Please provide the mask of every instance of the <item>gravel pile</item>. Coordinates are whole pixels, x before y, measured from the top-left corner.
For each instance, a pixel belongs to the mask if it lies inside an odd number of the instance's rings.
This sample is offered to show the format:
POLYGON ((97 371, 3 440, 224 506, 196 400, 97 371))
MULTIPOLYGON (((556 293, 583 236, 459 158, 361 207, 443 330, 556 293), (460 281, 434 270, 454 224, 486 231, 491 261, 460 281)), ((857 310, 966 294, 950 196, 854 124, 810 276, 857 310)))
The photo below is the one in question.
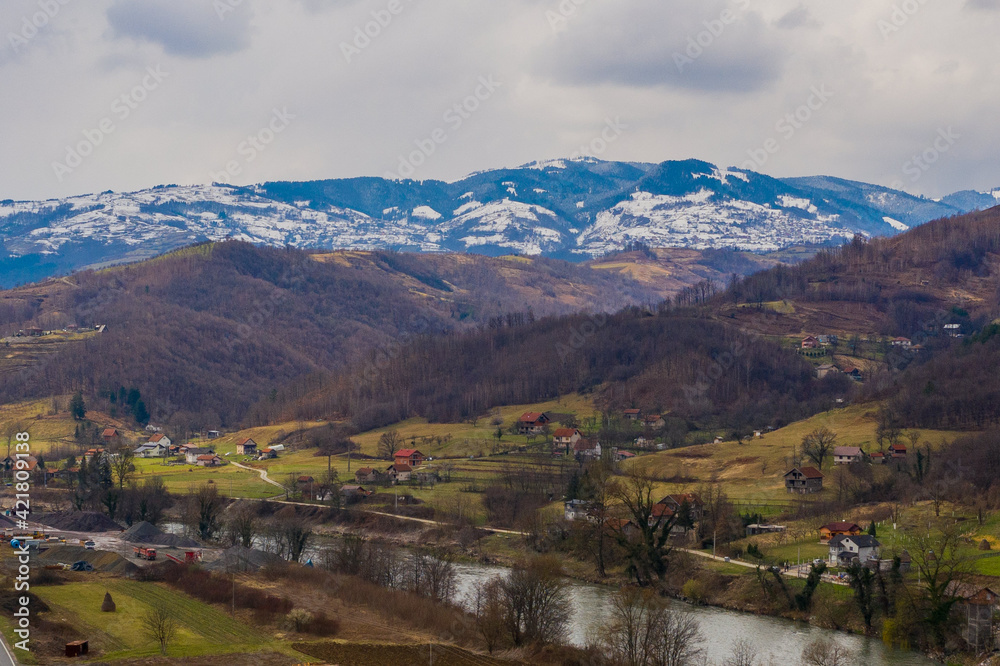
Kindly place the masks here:
POLYGON ((57 563, 72 564, 81 560, 89 562, 96 571, 107 572, 130 577, 140 568, 117 553, 98 550, 89 550, 81 546, 60 545, 51 547, 33 556, 32 560, 44 565, 57 563))
POLYGON ((96 532, 121 531, 122 527, 102 513, 96 512, 64 511, 47 514, 38 518, 39 522, 54 529, 81 532, 96 532))
POLYGON ((218 559, 205 566, 212 570, 231 572, 231 571, 254 572, 267 565, 273 563, 282 562, 281 558, 271 553, 255 549, 250 549, 237 545, 224 551, 218 559))
POLYGON ((167 547, 184 548, 192 548, 201 546, 198 542, 189 538, 164 532, 154 525, 146 521, 142 521, 133 525, 122 534, 123 539, 132 543, 143 543, 167 547))

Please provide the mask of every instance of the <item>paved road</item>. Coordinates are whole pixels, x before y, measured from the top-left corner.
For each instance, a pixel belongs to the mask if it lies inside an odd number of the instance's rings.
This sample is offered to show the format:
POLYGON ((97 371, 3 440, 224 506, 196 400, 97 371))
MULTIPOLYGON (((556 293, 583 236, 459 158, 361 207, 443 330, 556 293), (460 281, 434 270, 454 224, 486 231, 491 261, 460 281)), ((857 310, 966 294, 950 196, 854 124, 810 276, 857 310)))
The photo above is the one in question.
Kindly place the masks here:
POLYGON ((17 666, 18 663, 13 655, 13 650, 7 646, 6 637, 0 636, 0 655, 0 666, 17 666))

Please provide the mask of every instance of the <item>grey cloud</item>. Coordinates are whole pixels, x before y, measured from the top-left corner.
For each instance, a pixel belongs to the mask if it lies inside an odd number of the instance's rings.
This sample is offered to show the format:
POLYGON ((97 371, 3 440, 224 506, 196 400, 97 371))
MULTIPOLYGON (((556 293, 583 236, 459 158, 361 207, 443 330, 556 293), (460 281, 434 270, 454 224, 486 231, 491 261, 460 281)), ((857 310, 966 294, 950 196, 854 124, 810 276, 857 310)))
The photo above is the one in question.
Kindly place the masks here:
POLYGON ((779 78, 788 54, 776 39, 768 39, 769 27, 755 12, 738 10, 731 3, 711 2, 693 8, 659 7, 651 9, 649 3, 625 0, 610 7, 596 7, 568 24, 562 34, 543 49, 536 61, 543 72, 561 82, 577 85, 614 84, 632 87, 664 87, 703 91, 746 92, 759 89, 779 78), (736 17, 725 24, 720 18, 727 7, 736 17))
POLYGON ((117 38, 131 38, 160 45, 167 54, 198 58, 241 51, 250 45, 250 21, 252 10, 249 0, 242 1, 222 0, 218 3, 201 0, 118 0, 107 10, 107 18, 117 38))
POLYGON ((795 29, 805 27, 814 28, 820 26, 820 23, 814 18, 805 5, 801 5, 787 13, 778 20, 775 25, 780 28, 785 29, 795 29))

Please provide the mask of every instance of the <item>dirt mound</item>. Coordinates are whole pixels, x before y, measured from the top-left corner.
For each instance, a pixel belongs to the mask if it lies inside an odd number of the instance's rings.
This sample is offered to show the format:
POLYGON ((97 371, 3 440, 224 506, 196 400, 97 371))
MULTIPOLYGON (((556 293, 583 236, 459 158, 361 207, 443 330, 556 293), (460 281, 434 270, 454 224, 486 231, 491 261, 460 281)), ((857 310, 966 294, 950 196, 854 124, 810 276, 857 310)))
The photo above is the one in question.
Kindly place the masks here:
POLYGON ((32 558, 41 565, 58 563, 71 564, 83 560, 91 564, 95 571, 107 572, 130 577, 139 570, 138 566, 116 553, 107 551, 91 550, 78 546, 59 545, 51 547, 32 558))
POLYGON ((168 547, 185 548, 200 547, 198 542, 189 538, 164 532, 154 525, 146 521, 142 521, 131 526, 122 535, 125 540, 132 543, 143 543, 168 547))
POLYGON ((40 523, 55 529, 82 532, 97 532, 120 531, 122 527, 103 514, 98 512, 64 511, 43 515, 38 519, 40 523))
POLYGON ((208 569, 227 572, 236 571, 254 572, 269 564, 284 561, 276 555, 255 549, 250 549, 237 545, 225 550, 218 559, 206 566, 208 569))

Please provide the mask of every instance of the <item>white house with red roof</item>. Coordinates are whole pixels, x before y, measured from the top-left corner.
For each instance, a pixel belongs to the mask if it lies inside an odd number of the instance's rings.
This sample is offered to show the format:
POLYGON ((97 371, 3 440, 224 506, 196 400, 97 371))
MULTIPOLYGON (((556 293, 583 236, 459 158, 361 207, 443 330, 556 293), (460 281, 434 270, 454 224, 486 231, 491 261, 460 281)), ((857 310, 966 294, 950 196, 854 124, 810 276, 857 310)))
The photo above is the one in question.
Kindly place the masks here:
POLYGON ((575 444, 583 438, 581 432, 575 428, 557 428, 553 433, 553 455, 559 455, 564 454, 569 452, 575 444))

